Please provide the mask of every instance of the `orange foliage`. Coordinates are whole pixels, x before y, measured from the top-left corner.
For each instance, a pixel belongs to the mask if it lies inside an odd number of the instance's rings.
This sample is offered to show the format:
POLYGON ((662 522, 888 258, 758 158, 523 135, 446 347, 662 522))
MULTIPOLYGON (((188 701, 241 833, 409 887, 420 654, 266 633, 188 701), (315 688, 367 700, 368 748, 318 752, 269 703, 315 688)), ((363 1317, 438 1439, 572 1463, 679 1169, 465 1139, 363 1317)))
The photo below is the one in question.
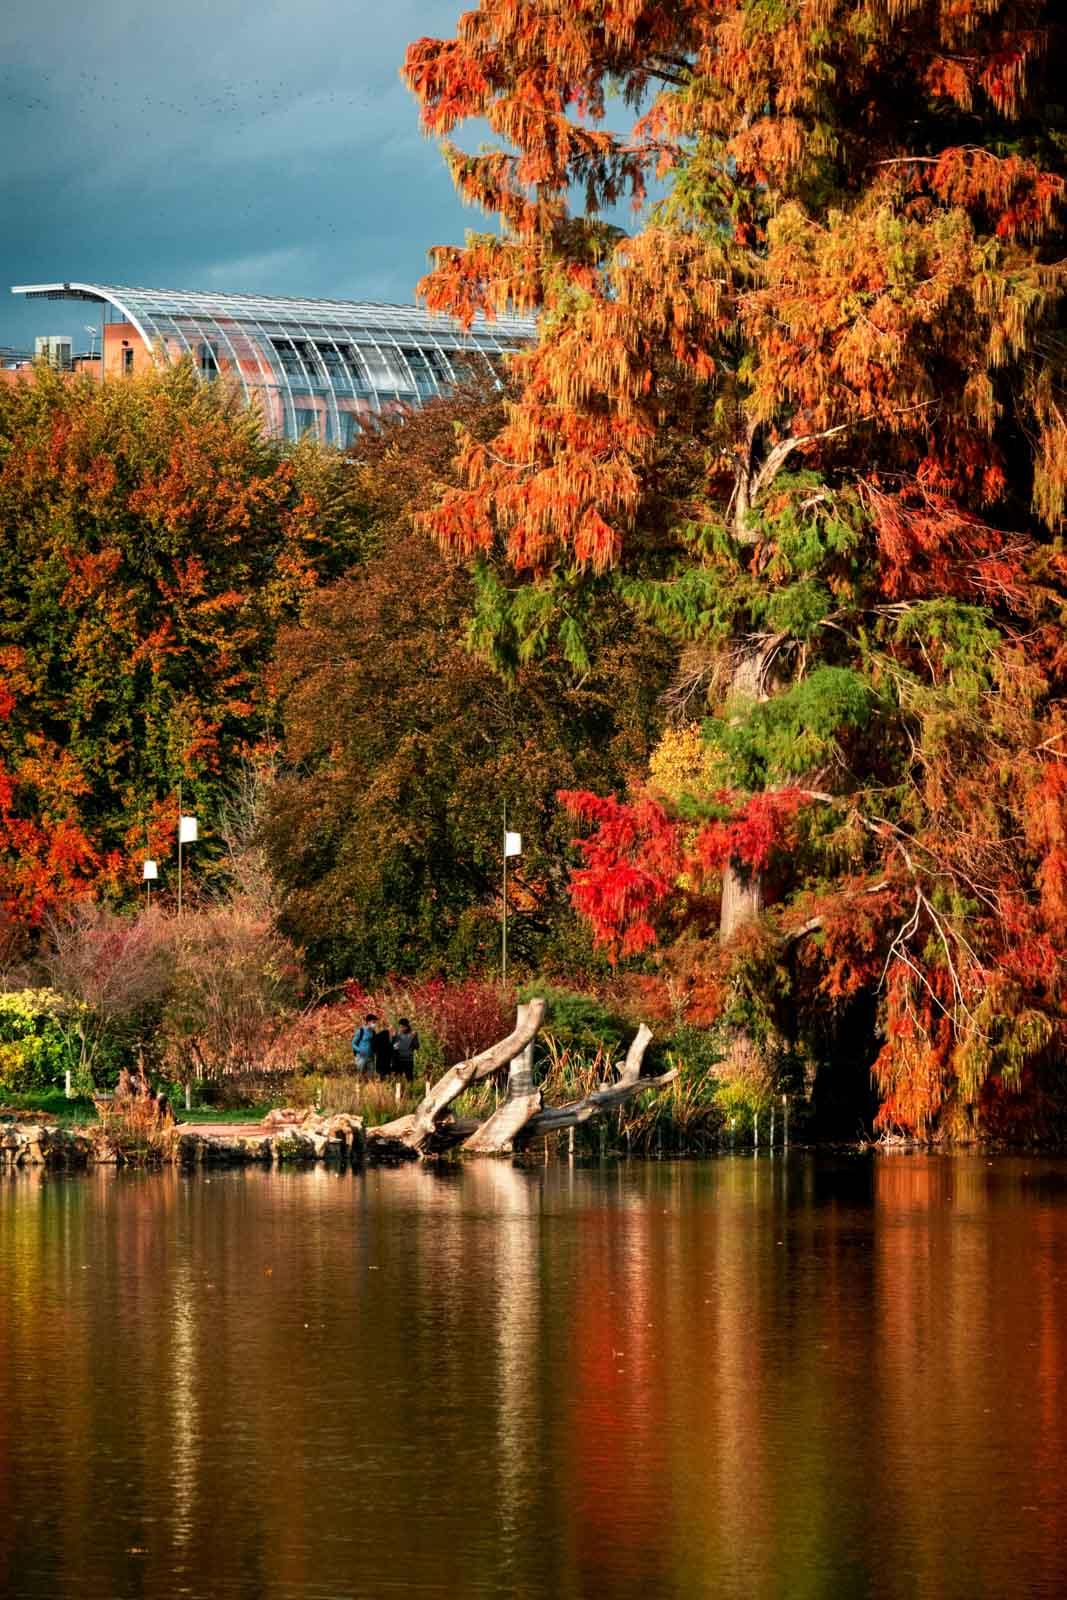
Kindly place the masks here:
MULTIPOLYGON (((1067 576, 1056 536, 1067 519, 1067 350, 1062 337, 1067 149, 1059 89, 1067 59, 1061 7, 1047 0, 810 0, 805 5, 643 0, 480 0, 450 40, 412 44, 404 70, 428 132, 445 137, 470 120, 488 122, 499 148, 476 155, 445 148, 456 186, 500 228, 434 251, 421 289, 429 305, 468 319, 515 309, 540 313, 541 339, 511 362, 515 393, 496 438, 460 441, 459 479, 423 520, 449 550, 493 552, 532 577, 633 563, 651 613, 648 576, 682 565, 669 524, 696 524, 699 536, 669 622, 742 668, 766 648, 774 667, 740 679, 772 699, 818 665, 854 685, 840 730, 796 725, 796 763, 781 755, 789 728, 757 708, 727 713, 727 730, 748 719, 783 767, 759 793, 704 797, 717 820, 696 824, 636 788, 631 802, 562 797, 596 831, 583 841, 573 897, 602 939, 624 954, 708 921, 698 893, 720 871, 762 872, 772 925, 800 986, 791 1008, 835 1007, 880 987, 884 1044, 875 1066, 886 1125, 932 1130, 941 1118, 1015 1092, 1048 1053, 1067 1045, 1059 969, 1067 958, 1063 602, 1067 576), (818 506, 840 494, 863 511, 819 545, 818 506), (699 448, 682 485, 663 458, 686 429, 699 448), (605 223, 604 211, 629 198, 638 213, 632 237, 605 223), (779 475, 801 462, 817 485, 791 501, 779 475)), ((709 1011, 722 1000, 724 968, 706 962, 709 1011)), ((795 716, 829 717, 826 706, 796 705, 795 716)))
POLYGON ((0 521, 3 525, 2 584, 8 602, 0 626, 0 905, 34 923, 52 906, 97 890, 134 889, 146 848, 165 860, 174 842, 179 781, 208 824, 224 761, 257 740, 263 709, 261 676, 277 619, 293 609, 329 558, 330 545, 317 524, 317 501, 299 480, 309 470, 263 439, 259 421, 182 369, 121 385, 71 384, 46 372, 0 391, 0 521))

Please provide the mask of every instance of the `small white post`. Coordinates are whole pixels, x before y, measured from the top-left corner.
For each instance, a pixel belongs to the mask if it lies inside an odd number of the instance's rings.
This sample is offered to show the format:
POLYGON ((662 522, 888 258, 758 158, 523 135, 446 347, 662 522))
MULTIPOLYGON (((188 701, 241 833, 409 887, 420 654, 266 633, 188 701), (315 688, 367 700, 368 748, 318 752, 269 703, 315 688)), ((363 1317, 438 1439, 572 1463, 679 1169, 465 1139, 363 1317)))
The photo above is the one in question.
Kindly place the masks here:
POLYGON ((177 907, 179 918, 182 914, 183 894, 183 844, 192 843, 198 841, 198 821, 196 817, 184 815, 181 808, 181 790, 179 786, 178 866, 178 894, 177 907))
POLYGON ((784 1092, 782 1096, 783 1110, 783 1150, 788 1150, 789 1138, 789 1103, 787 1095, 784 1092))
POLYGON ((502 926, 502 981, 506 982, 507 970, 507 937, 508 885, 507 868, 509 856, 521 856, 522 843, 521 834, 507 831, 507 822, 506 801, 503 801, 503 826, 504 832, 503 855, 503 903, 502 926))

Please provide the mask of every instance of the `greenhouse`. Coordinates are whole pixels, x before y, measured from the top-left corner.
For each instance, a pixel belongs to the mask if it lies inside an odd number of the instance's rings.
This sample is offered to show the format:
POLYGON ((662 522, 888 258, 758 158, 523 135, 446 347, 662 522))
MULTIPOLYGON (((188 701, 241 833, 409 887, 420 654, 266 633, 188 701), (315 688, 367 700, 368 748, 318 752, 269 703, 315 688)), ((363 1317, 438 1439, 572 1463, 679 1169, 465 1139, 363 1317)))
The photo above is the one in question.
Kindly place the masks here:
POLYGON ((204 380, 229 379, 237 384, 247 402, 258 408, 269 433, 294 439, 311 432, 324 441, 344 447, 351 442, 365 418, 417 406, 474 373, 498 373, 501 356, 534 339, 537 324, 525 318, 478 319, 468 332, 453 320, 415 308, 364 302, 169 291, 82 283, 17 285, 12 292, 33 299, 91 302, 100 308, 100 356, 91 356, 102 381, 136 372, 146 365, 189 357, 204 380))

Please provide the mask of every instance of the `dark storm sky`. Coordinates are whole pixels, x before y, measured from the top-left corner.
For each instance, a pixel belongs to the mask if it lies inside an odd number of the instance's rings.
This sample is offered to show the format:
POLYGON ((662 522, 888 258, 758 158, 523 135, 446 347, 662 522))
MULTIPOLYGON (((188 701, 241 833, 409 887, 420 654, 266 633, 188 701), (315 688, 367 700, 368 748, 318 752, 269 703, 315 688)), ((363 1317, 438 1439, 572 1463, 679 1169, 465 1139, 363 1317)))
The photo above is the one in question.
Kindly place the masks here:
POLYGON ((172 7, 155 0, 1 0, 0 16, 0 345, 30 347, 35 333, 70 333, 83 345, 92 307, 23 301, 9 294, 11 284, 67 280, 411 301, 429 244, 457 240, 478 218, 460 206, 436 147, 419 132, 415 102, 398 80, 405 44, 423 34, 451 36, 465 0, 186 0, 172 7))

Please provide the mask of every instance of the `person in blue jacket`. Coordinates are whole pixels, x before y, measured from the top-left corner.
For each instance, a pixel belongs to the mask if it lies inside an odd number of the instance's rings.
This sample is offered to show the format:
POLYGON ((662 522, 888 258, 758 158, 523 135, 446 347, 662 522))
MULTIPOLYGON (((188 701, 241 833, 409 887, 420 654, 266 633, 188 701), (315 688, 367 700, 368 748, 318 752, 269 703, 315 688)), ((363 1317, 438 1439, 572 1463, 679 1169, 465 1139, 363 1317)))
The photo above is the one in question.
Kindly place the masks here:
POLYGON ((367 1072, 370 1068, 373 1057, 377 1017, 373 1014, 367 1014, 363 1023, 356 1030, 351 1041, 356 1070, 362 1073, 367 1072))

